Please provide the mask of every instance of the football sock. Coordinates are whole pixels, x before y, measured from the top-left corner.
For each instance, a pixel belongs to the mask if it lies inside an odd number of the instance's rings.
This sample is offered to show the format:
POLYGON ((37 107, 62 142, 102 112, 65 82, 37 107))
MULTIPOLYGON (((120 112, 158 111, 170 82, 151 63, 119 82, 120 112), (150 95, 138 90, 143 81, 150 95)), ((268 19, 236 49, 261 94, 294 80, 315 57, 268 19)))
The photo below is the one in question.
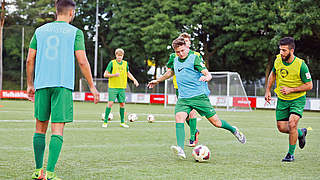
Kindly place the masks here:
POLYGON ((293 145, 289 144, 289 149, 288 154, 289 152, 292 156, 293 155, 296 147, 296 144, 293 145))
POLYGON ((124 123, 124 116, 125 108, 121 108, 120 106, 120 113, 121 123, 124 123))
POLYGON ((191 118, 189 121, 190 125, 189 123, 190 129, 190 139, 194 141, 195 139, 196 128, 197 120, 196 118, 191 118))
POLYGON ((33 141, 34 155, 35 157, 36 169, 42 168, 43 166, 43 160, 46 143, 45 145, 45 134, 35 133, 34 132, 33 141))
POLYGON ((49 146, 49 155, 48 160, 47 171, 54 172, 55 166, 59 157, 63 142, 63 136, 57 135, 52 135, 51 138, 49 146))
POLYGON ((221 124, 221 128, 228 130, 232 133, 234 133, 236 130, 236 128, 232 127, 230 124, 223 120, 221 120, 222 126, 221 124))
POLYGON ((108 118, 111 111, 111 108, 107 107, 106 106, 105 114, 105 118, 104 122, 107 123, 108 122, 108 118))
POLYGON ((302 133, 301 129, 298 129, 298 137, 302 137, 303 135, 303 131, 302 133))
POLYGON ((184 148, 185 132, 184 127, 184 123, 176 123, 176 129, 177 145, 180 146, 183 150, 184 148))

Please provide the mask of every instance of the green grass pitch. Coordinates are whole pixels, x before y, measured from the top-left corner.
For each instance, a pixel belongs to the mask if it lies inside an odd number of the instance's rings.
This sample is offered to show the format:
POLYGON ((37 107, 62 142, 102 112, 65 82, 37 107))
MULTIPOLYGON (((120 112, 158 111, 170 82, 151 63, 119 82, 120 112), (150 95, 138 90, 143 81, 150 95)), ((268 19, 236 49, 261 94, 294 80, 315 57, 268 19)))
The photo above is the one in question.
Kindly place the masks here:
MULTIPOLYGON (((101 113, 105 111, 106 103, 97 104, 81 102, 74 102, 74 122, 66 125, 64 133, 64 142, 61 155, 56 167, 57 175, 63 179, 180 179, 273 179, 320 179, 320 112, 305 112, 299 123, 299 127, 313 127, 308 133, 306 147, 302 150, 297 146, 295 154, 296 161, 292 163, 284 163, 280 160, 286 155, 288 148, 288 135, 282 134, 276 129, 275 112, 270 110, 258 110, 251 112, 229 112, 217 111, 219 117, 240 128, 248 138, 245 145, 239 143, 232 134, 227 131, 213 127, 206 119, 198 120, 198 129, 200 130, 199 143, 208 146, 211 151, 211 159, 205 163, 196 163, 191 156, 192 148, 186 146, 185 151, 187 156, 187 160, 179 160, 173 156, 169 147, 176 144, 174 116, 173 115, 174 110, 172 106, 165 109, 162 105, 126 104, 126 113, 136 113, 139 118, 137 122, 129 123, 130 129, 124 129, 119 126, 119 105, 115 104, 112 109, 114 117, 107 129, 102 129, 101 113), (147 114, 155 114, 156 123, 146 123, 147 114)), ((0 179, 31 179, 31 175, 35 166, 32 145, 32 138, 35 127, 35 122, 33 116, 33 103, 25 101, 10 101, 0 100, 0 179)), ((50 129, 47 134, 47 144, 44 163, 46 167, 50 129)), ((189 128, 185 123, 186 135, 186 145, 189 137, 189 128)))

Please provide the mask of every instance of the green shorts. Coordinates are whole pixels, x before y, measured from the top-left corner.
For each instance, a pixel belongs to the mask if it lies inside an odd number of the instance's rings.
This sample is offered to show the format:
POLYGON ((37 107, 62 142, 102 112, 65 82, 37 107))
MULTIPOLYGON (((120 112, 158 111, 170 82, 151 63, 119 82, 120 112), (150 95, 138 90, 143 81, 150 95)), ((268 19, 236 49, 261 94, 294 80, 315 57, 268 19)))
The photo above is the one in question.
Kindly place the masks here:
POLYGON ((124 103, 126 99, 125 90, 126 89, 116 88, 109 88, 108 91, 108 100, 111 101, 115 102, 116 98, 117 99, 119 103, 124 103))
POLYGON ((279 121, 288 121, 289 119, 290 114, 295 114, 301 117, 302 119, 303 112, 306 102, 306 96, 303 96, 294 100, 282 100, 278 98, 277 102, 276 111, 276 120, 279 121))
POLYGON ((73 101, 72 90, 61 87, 53 87, 49 88, 45 88, 36 90, 35 95, 35 110, 34 117, 41 121, 46 121, 50 119, 50 114, 51 116, 51 122, 54 123, 61 123, 72 122, 73 120, 73 101))
POLYGON ((175 107, 175 114, 179 112, 185 112, 189 114, 192 109, 194 109, 202 116, 206 116, 204 117, 209 118, 215 115, 216 113, 213 107, 210 102, 209 98, 204 94, 190 98, 182 98, 178 99, 178 101, 175 107))

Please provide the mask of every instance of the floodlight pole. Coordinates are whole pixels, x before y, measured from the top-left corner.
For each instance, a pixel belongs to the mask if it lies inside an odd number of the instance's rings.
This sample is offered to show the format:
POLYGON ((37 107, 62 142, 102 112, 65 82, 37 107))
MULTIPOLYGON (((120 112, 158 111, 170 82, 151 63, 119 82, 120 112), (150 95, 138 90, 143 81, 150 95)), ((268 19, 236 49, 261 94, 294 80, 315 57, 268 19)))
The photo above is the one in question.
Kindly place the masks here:
POLYGON ((95 42, 95 51, 94 66, 94 79, 98 78, 97 77, 97 67, 98 51, 98 29, 99 23, 98 16, 99 8, 98 3, 99 5, 99 0, 97 0, 96 3, 96 21, 95 28, 96 26, 95 42))
POLYGON ((23 79, 24 65, 24 27, 22 27, 22 39, 21 54, 21 90, 23 90, 23 79))

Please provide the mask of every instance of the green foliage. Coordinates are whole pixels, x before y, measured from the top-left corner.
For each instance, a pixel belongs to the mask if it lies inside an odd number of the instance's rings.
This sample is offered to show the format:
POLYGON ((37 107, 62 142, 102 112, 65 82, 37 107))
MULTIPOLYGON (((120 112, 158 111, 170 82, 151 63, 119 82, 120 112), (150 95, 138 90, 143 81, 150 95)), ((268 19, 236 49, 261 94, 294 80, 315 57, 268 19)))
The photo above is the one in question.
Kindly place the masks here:
MULTIPOLYGON (((152 1, 142 0, 133 1, 117 0, 99 0, 99 52, 98 77, 101 77, 109 61, 114 58, 114 50, 120 47, 125 50, 125 58, 129 63, 131 72, 142 82, 148 81, 146 59, 152 59, 158 67, 165 65, 170 53, 172 53, 171 42, 182 32, 189 32, 192 37, 192 49, 201 52, 208 68, 211 71, 235 71, 240 73, 244 80, 253 81, 268 75, 276 55, 279 53, 278 46, 279 39, 285 36, 293 36, 296 40, 297 47, 295 51, 296 55, 306 60, 314 79, 320 79, 320 50, 318 44, 320 44, 320 2, 309 0, 298 1, 286 0, 277 1, 273 0, 183 0, 179 1, 159 0, 152 1), (101 53, 103 57, 102 63, 100 59, 101 53)), ((29 26, 25 39, 26 51, 35 28, 47 22, 54 20, 54 0, 25 1, 18 0, 14 3, 17 10, 7 16, 5 28, 29 26)), ((94 64, 95 34, 95 25, 96 1, 77 1, 76 17, 72 24, 84 31, 87 55, 92 68, 94 64)), ((19 71, 20 47, 19 33, 12 32, 4 36, 5 57, 4 66, 4 73, 19 71)), ((77 67, 76 82, 82 75, 77 67)), ((17 79, 18 77, 7 76, 3 79, 17 79)))

